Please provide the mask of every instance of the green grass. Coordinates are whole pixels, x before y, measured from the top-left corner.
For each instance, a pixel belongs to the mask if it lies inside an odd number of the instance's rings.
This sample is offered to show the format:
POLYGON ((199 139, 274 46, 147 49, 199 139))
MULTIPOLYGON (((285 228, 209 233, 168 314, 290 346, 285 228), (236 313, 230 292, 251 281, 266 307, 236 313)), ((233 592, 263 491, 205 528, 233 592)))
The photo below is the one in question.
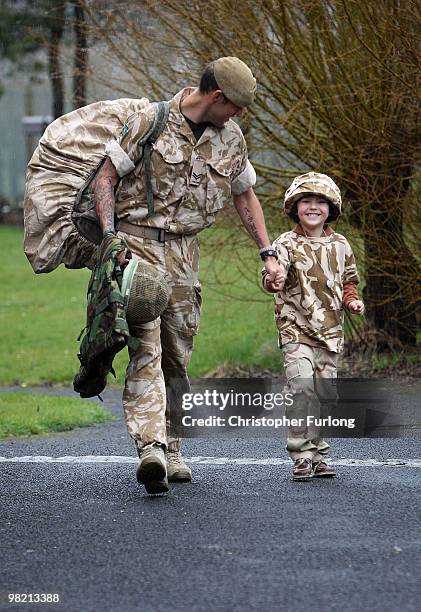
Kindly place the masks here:
POLYGON ((39 395, 23 393, 0 393, 0 439, 53 432, 67 431, 79 427, 85 427, 110 421, 114 419, 112 414, 93 402, 89 401, 84 401, 74 398, 39 395))
POLYGON ((392 365, 395 366, 399 360, 399 356, 395 353, 389 355, 383 354, 374 355, 372 359, 372 366, 379 370, 385 369, 392 365))
POLYGON ((22 246, 23 236, 21 228, 0 226, 0 235, 3 255, 0 264, 0 277, 2 281, 2 298, 0 302, 1 347, 0 352, 0 384, 36 384, 46 382, 56 383, 70 380, 77 367, 76 355, 78 348, 77 337, 84 324, 86 286, 89 276, 89 271, 72 271, 62 268, 47 275, 35 275, 25 257, 22 246))
POLYGON ((260 282, 262 265, 254 245, 248 237, 242 239, 239 231, 231 233, 223 228, 213 228, 201 235, 201 262, 200 277, 202 284, 203 301, 200 331, 196 338, 190 372, 191 376, 200 376, 222 365, 238 364, 263 368, 279 366, 279 350, 277 346, 277 333, 274 321, 273 308, 273 298, 262 291, 260 282), (221 251, 221 243, 231 248, 225 248, 221 251))
MULTIPOLYGON (((0 385, 53 383, 69 384, 78 368, 77 355, 79 344, 76 340, 85 323, 86 293, 89 270, 68 270, 61 266, 51 274, 35 275, 23 252, 23 233, 21 228, 0 226, 0 239, 3 253, 0 263, 0 277, 2 281, 2 298, 0 302, 1 345, 0 350, 0 385)), ((238 230, 233 231, 214 227, 201 234, 202 253, 200 278, 203 286, 203 302, 200 332, 195 339, 195 347, 189 370, 190 377, 202 376, 224 364, 235 364, 259 367, 280 367, 276 328, 274 323, 272 299, 260 290, 260 264, 254 244, 238 230), (222 251, 221 245, 231 246, 222 251)), ((117 383, 122 385, 128 357, 125 349, 116 358, 117 383)))
POLYGON ((400 352, 392 352, 390 353, 384 353, 374 354, 371 358, 371 366, 377 370, 384 370, 390 368, 398 368, 401 366, 407 366, 416 365, 419 360, 419 352, 413 353, 415 354, 400 352))

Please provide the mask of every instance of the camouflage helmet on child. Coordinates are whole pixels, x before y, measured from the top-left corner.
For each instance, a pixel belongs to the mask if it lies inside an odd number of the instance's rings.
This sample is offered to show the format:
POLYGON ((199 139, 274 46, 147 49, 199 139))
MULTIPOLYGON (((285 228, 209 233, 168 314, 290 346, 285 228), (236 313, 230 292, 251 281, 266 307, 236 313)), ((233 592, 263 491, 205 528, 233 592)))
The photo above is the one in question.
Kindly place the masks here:
POLYGON ((308 172, 308 173, 295 177, 292 183, 285 193, 284 206, 284 212, 298 223, 297 210, 295 205, 299 199, 306 195, 319 195, 325 198, 329 203, 329 215, 327 222, 335 221, 341 213, 341 194, 339 189, 335 182, 328 176, 322 173, 308 172))

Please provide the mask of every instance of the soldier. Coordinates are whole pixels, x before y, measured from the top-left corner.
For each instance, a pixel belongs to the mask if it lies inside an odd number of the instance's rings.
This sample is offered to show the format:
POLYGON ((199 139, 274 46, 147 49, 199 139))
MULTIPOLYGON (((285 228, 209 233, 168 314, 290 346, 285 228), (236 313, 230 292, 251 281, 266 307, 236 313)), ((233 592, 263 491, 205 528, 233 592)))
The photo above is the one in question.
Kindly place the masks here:
MULTIPOLYGON (((141 346, 131 351, 123 397, 123 403, 128 432, 135 442, 140 459, 136 480, 144 484, 148 493, 168 492, 168 481, 190 481, 192 476, 180 453, 181 440, 166 430, 177 407, 177 391, 188 389, 187 368, 198 329, 201 301, 201 290, 198 278, 199 258, 198 232, 213 224, 218 213, 232 200, 244 225, 258 246, 269 278, 274 282, 282 276, 267 234, 261 206, 253 191, 256 175, 248 158, 246 143, 239 127, 232 119, 254 100, 256 82, 248 66, 236 57, 223 57, 209 64, 203 73, 198 87, 184 89, 171 100, 168 122, 153 146, 151 157, 153 201, 154 212, 148 211, 144 172, 133 162, 139 159, 138 145, 149 124, 153 113, 153 105, 128 118, 118 139, 107 146, 108 157, 96 181, 95 190, 96 209, 104 234, 118 231, 118 236, 124 239, 133 255, 148 262, 164 275, 170 288, 169 305, 157 320, 138 326, 136 333, 141 346)), ((126 253, 122 251, 118 260, 121 265, 127 263, 126 253)))
POLYGON ((318 419, 331 413, 336 404, 337 355, 343 350, 343 306, 352 314, 364 314, 364 304, 359 299, 357 286, 359 279, 353 252, 345 237, 333 231, 326 223, 336 220, 341 212, 341 193, 333 180, 324 174, 310 172, 295 178, 285 194, 284 211, 298 225, 291 231, 281 234, 273 245, 283 272, 283 278, 272 280, 266 270, 262 271, 264 288, 275 294, 275 316, 289 389, 293 395, 293 405, 286 416, 296 419, 298 425, 289 427, 287 449, 294 463, 292 480, 308 480, 312 477, 335 477, 336 471, 325 462, 330 447, 322 436, 322 429, 317 426, 318 419))

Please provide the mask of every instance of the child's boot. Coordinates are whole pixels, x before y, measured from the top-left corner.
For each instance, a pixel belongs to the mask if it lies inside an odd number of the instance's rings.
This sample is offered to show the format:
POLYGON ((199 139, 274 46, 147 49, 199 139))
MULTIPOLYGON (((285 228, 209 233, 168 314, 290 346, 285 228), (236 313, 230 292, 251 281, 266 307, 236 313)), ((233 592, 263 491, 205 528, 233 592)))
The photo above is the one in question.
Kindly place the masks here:
POLYGON ((333 467, 328 465, 324 460, 313 461, 313 477, 336 477, 336 471, 333 467))
POLYGON ((312 460, 309 458, 299 458, 295 460, 293 470, 293 481, 308 481, 312 478, 313 474, 312 467, 312 460))

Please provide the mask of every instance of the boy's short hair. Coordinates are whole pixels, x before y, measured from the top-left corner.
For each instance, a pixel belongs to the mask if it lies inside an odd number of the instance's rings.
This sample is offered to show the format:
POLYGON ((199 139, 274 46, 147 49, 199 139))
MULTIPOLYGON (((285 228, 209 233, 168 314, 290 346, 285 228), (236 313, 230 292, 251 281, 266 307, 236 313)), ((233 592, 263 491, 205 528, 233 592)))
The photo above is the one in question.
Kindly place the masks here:
MULTIPOLYGON (((338 218, 339 214, 338 209, 334 206, 332 204, 324 195, 323 197, 327 202, 329 206, 329 214, 327 219, 325 223, 329 223, 334 221, 338 218)), ((292 205, 288 216, 294 220, 297 224, 301 222, 298 216, 298 203, 307 195, 303 195, 302 197, 295 201, 292 205)), ((317 195, 315 194, 308 194, 311 195, 317 195)))

